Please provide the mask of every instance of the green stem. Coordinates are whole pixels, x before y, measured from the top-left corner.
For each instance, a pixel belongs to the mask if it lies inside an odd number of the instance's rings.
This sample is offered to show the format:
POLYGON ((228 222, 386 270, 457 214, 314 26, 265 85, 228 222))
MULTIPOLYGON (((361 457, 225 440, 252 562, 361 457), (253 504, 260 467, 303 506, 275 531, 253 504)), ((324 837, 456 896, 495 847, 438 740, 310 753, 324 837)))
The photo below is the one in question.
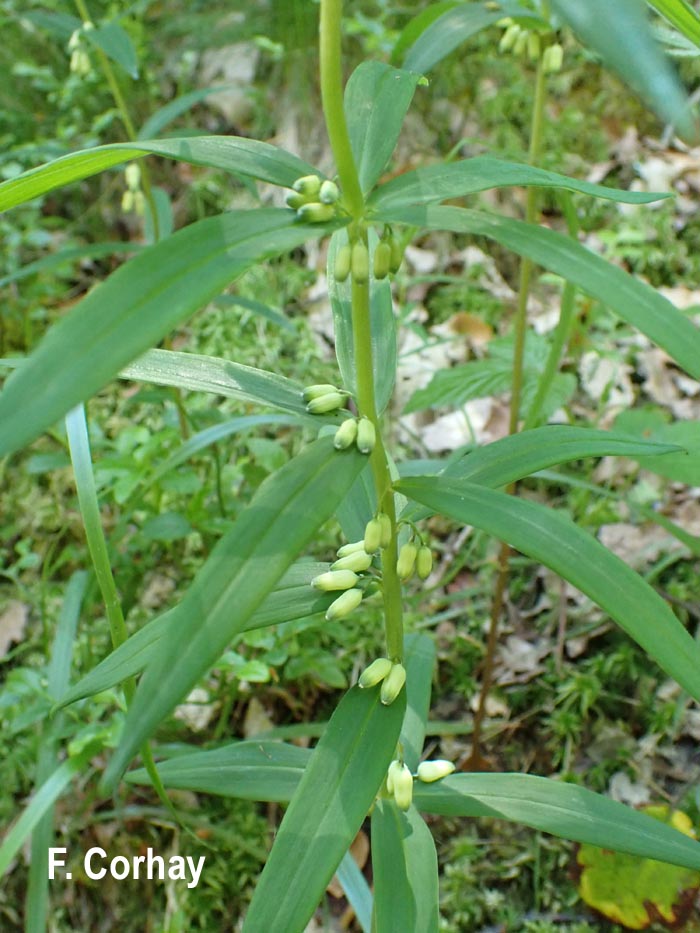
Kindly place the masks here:
MULTIPOLYGON (((369 419, 375 425, 377 441, 370 458, 378 509, 388 515, 392 528, 391 542, 382 552, 382 566, 387 654, 393 661, 403 658, 402 592, 396 569, 398 553, 395 505, 389 463, 383 441, 376 403, 372 354, 370 304, 370 283, 353 280, 351 294, 353 337, 356 374, 356 397, 359 414, 369 419)), ((364 211, 364 200, 350 142, 344 110, 341 65, 341 38, 342 0, 321 0, 320 33, 321 89, 327 131, 336 163, 346 205, 356 221, 353 233, 367 244, 367 229, 361 221, 364 211)))
MULTIPOLYGON (((100 47, 95 48, 101 68, 106 79, 129 140, 134 142, 137 138, 137 132, 130 115, 129 110, 108 56, 104 52, 100 47)), ((157 212, 150 179, 150 175, 146 166, 141 164, 141 178, 144 194, 149 206, 153 227, 154 240, 159 241, 160 235, 157 212)), ((75 5, 83 22, 91 22, 90 15, 84 0, 75 0, 75 5)))

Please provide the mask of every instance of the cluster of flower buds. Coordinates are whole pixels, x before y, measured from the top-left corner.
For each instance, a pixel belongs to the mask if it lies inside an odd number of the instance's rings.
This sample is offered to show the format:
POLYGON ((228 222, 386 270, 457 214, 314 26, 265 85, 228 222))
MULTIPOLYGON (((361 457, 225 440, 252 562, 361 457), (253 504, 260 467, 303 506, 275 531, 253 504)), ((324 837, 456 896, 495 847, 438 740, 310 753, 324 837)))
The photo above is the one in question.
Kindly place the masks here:
MULTIPOLYGON (((388 793, 392 795, 398 807, 402 810, 407 811, 412 803, 414 777, 406 764, 399 759, 395 759, 390 765, 387 773, 386 784, 388 793)), ((442 759, 422 761, 418 766, 416 776, 421 782, 430 783, 437 781, 449 775, 455 771, 455 766, 452 762, 442 759)))
POLYGON ((90 58, 86 48, 85 33, 95 28, 93 22, 85 21, 82 26, 71 34, 68 44, 68 50, 71 54, 70 63, 70 71, 80 76, 84 76, 90 73, 92 66, 90 58))
POLYGON ((371 568, 373 557, 364 550, 363 541, 343 545, 337 552, 337 559, 331 566, 330 570, 315 577, 311 582, 312 587, 323 592, 337 592, 341 593, 326 610, 326 619, 332 621, 349 615, 361 602, 367 588, 366 581, 371 578, 360 576, 371 568))
POLYGON ((132 162, 125 168, 125 178, 127 186, 127 190, 123 194, 121 203, 122 209, 126 212, 134 211, 141 216, 145 213, 145 200, 144 195, 141 189, 141 172, 138 164, 132 162))
POLYGON ((398 696, 406 683, 406 670, 400 662, 392 662, 389 658, 380 657, 371 663, 362 673, 358 682, 359 687, 364 689, 381 684, 380 699, 383 705, 390 705, 398 696))
POLYGON ((417 545, 411 540, 401 547, 398 555, 396 571, 399 578, 403 581, 408 580, 415 572, 421 580, 425 580, 432 573, 433 559, 431 549, 423 544, 417 545))
POLYGON ((335 432, 334 445, 337 450, 344 450, 355 444, 360 452, 364 454, 370 454, 374 449, 376 442, 376 427, 366 416, 358 419, 354 418, 346 419, 335 432))
POLYGON ((329 384, 318 384, 307 386, 303 391, 302 397, 306 405, 307 412, 311 414, 325 414, 345 407, 347 399, 347 393, 333 385, 329 384))
POLYGON ((328 180, 323 180, 318 176, 313 174, 298 178, 293 185, 293 190, 286 196, 286 205, 297 211, 297 216, 305 222, 316 223, 327 222, 336 216, 340 192, 335 182, 328 180))
MULTIPOLYGON (((344 283, 350 276, 357 284, 364 284, 369 280, 370 270, 370 253, 364 238, 358 236, 339 248, 335 258, 333 274, 336 281, 344 283)), ((403 257, 403 249, 389 227, 385 227, 380 240, 375 249, 372 264, 373 277, 378 280, 384 279, 390 273, 394 274, 399 270, 403 257)))
POLYGON ((560 43, 548 41, 548 37, 535 30, 529 30, 515 22, 512 18, 508 17, 498 22, 505 30, 499 43, 499 51, 503 53, 512 52, 515 56, 527 55, 533 62, 542 59, 542 66, 545 73, 555 73, 561 70, 563 59, 563 49, 560 43))

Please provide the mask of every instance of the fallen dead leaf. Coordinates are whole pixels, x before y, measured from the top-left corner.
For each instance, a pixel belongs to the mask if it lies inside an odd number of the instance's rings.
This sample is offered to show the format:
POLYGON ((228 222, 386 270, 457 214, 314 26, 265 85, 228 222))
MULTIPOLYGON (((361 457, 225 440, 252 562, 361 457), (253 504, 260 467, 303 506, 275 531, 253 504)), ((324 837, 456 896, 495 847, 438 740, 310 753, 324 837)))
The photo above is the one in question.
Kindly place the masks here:
POLYGON ((11 600, 0 614, 0 658, 4 657, 7 653, 11 644, 20 642, 24 636, 25 631, 29 616, 29 606, 17 600, 11 600))

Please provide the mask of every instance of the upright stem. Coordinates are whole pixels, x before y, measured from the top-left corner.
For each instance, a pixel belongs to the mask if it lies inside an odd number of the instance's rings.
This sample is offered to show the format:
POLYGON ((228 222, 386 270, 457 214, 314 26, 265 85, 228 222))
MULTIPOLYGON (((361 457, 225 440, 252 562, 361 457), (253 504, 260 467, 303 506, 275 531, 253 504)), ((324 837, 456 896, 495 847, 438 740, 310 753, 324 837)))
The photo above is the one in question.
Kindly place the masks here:
MULTIPOLYGON (((396 572, 397 552, 396 515, 389 464, 383 441, 376 403, 372 354, 369 282, 358 282, 353 277, 351 295, 357 402, 359 414, 369 419, 375 425, 377 440, 370 458, 378 509, 389 516, 392 528, 391 541, 382 554, 382 567, 387 655, 395 661, 403 657, 403 633, 401 585, 396 572)), ((341 38, 342 0, 321 0, 320 31, 320 55, 321 89, 325 121, 342 188, 345 205, 355 220, 352 227, 353 235, 367 243, 367 230, 362 220, 364 209, 364 199, 350 142, 343 103, 343 90, 341 66, 341 38)))
MULTIPOLYGON (((482 770, 489 764, 481 752, 481 731, 486 709, 486 702, 491 689, 499 623, 505 601, 509 574, 510 546, 502 542, 499 552, 498 571, 491 607, 490 622, 478 707, 474 717, 471 752, 465 764, 466 769, 482 770)), ((531 260, 522 258, 520 265, 518 300, 514 324, 514 354, 509 421, 509 435, 517 434, 522 398, 525 344, 527 329, 527 308, 533 268, 531 260)), ((541 56, 538 61, 535 82, 535 91, 531 124, 528 163, 534 166, 538 163, 541 154, 546 88, 545 75, 541 56)), ((537 220, 537 188, 530 187, 527 191, 525 222, 532 224, 537 220)), ((511 484, 506 491, 512 495, 515 491, 515 484, 511 484)))

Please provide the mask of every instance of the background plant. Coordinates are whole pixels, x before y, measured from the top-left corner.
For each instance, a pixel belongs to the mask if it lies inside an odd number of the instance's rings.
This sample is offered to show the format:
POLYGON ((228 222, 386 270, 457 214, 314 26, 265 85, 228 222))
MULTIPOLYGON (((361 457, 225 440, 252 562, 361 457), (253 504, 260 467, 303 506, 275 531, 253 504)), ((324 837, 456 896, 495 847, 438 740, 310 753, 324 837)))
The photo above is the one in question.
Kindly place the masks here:
MULTIPOLYGON (((256 214, 233 213, 227 220, 209 219, 187 228, 133 260, 85 300, 38 350, 33 363, 25 363, 9 381, 3 398, 8 424, 7 444, 21 444, 95 389, 165 331, 167 327, 221 289, 239 269, 273 251, 286 249, 332 226, 301 225, 289 211, 266 211, 256 214), (174 272, 182 270, 182 255, 193 261, 192 244, 203 240, 206 234, 210 238, 199 259, 208 263, 206 280, 200 270, 185 280, 190 289, 180 288, 169 304, 171 292, 165 291, 166 303, 143 300, 145 285, 169 289, 174 272), (103 331, 103 355, 98 344, 87 364, 84 340, 89 329, 92 340, 99 331, 92 327, 112 299, 115 315, 108 325, 121 324, 122 332, 103 331), (128 318, 132 300, 143 302, 140 311, 145 321, 152 320, 152 332, 135 332, 128 318), (47 392, 39 399, 24 387, 52 379, 52 393, 47 392), (238 238, 241 224, 247 223, 253 251, 238 238), (153 265, 159 266, 159 277, 153 277, 153 265), (32 364, 39 376, 32 377, 32 364)), ((257 604, 284 573, 284 561, 291 561, 312 531, 281 514, 270 528, 269 536, 278 545, 284 534, 290 549, 281 558, 276 547, 275 558, 254 541, 259 526, 267 526, 278 505, 296 494, 302 515, 307 513, 306 503, 325 501, 328 517, 343 496, 343 483, 348 485, 364 464, 362 456, 354 452, 334 453, 328 438, 286 464, 256 500, 257 504, 240 512, 232 529, 220 542, 183 603, 184 609, 167 620, 169 647, 164 647, 159 639, 147 640, 156 634, 146 626, 136 644, 128 642, 100 668, 95 669, 91 685, 74 688, 73 697, 117 684, 127 672, 136 673, 145 666, 146 673, 140 687, 141 713, 138 691, 130 722, 139 721, 139 730, 128 734, 132 745, 122 745, 112 769, 115 774, 147 735, 213 662, 228 640, 246 621, 244 609, 235 620, 225 619, 227 591, 232 593, 231 601, 248 600, 250 622, 257 604), (161 699, 161 708, 154 707, 152 685, 160 681, 172 658, 180 653, 180 641, 189 642, 191 634, 204 640, 207 629, 201 627, 203 614, 212 630, 218 630, 220 621, 224 621, 226 638, 212 648, 207 659, 196 667, 185 665, 185 674, 175 668, 169 695, 161 699), (210 601, 214 587, 221 586, 222 598, 219 610, 210 601), (316 470, 317 486, 307 488, 309 474, 316 470), (343 463, 347 476, 338 472, 338 463, 343 463), (140 715, 148 705, 148 716, 140 715)), ((650 653, 692 693, 695 689, 695 650, 661 600, 653 601, 652 592, 573 526, 527 503, 513 504, 488 488, 506 485, 528 473, 567 458, 602 453, 624 453, 642 456, 669 450, 609 434, 600 436, 574 429, 553 429, 545 435, 532 430, 522 443, 505 442, 472 454, 448 467, 441 479, 408 477, 399 488, 430 508, 438 500, 440 509, 512 542, 521 551, 552 566, 597 600, 609 614, 630 631, 650 653), (601 586, 600 566, 627 582, 622 597, 601 586), (554 531, 578 550, 574 558, 553 550, 551 536, 554 531), (668 633, 667 642, 652 630, 664 618, 668 633), (581 566, 581 554, 588 559, 581 566)), ((647 332, 693 373, 697 338, 694 329, 664 301, 617 270, 597 264, 575 245, 531 229, 520 235, 517 222, 497 222, 488 215, 467 213, 458 208, 423 207, 420 202, 461 196, 481 185, 492 186, 505 183, 552 183, 593 193, 592 187, 534 172, 523 166, 506 166, 469 160, 440 170, 380 186, 368 199, 375 212, 369 216, 381 232, 385 221, 397 226, 403 222, 413 227, 448 226, 502 239, 508 245, 529 252, 531 258, 553 267, 555 272, 572 275, 581 287, 602 299, 623 317, 647 332), (556 243, 562 255, 552 260, 552 244, 556 243), (577 261, 586 265, 585 271, 577 272, 577 261), (478 172, 492 172, 485 182, 478 172), (666 329, 669 319, 676 329, 666 329)), ((352 723, 366 710, 377 708, 362 736, 374 769, 367 769, 364 745, 347 752, 349 767, 362 764, 365 776, 352 790, 353 818, 336 841, 337 859, 331 850, 319 853, 313 820, 307 823, 307 795, 315 796, 319 784, 329 787, 330 798, 319 802, 317 812, 322 816, 321 803, 333 817, 336 808, 346 809, 348 790, 338 781, 328 780, 329 759, 344 753, 330 726, 303 779, 306 790, 291 807, 279 839, 295 831, 294 821, 304 815, 303 831, 310 836, 308 872, 316 880, 303 903, 286 906, 285 921, 297 925, 313 908, 325 885, 324 879, 348 845, 379 786, 389 760, 400 725, 400 700, 384 711, 377 706, 376 689, 367 694, 352 693, 333 721, 340 730, 345 716, 352 723), (386 761, 375 749, 381 745, 386 761)), ((372 121, 352 121, 359 108, 357 104, 368 100, 382 118, 391 103, 396 134, 399 126, 391 77, 398 81, 407 107, 416 83, 416 76, 395 74, 384 68, 370 65, 358 70, 347 91, 353 105, 349 107, 352 155, 346 140, 337 141, 341 111, 337 77, 324 83, 332 139, 336 137, 336 157, 341 178, 345 209, 353 216, 355 240, 364 242, 365 218, 364 194, 352 180, 353 156, 369 177, 379 175, 389 154, 378 145, 385 140, 386 120, 378 119, 383 138, 372 137, 372 121)), ((378 877, 377 916, 395 918, 396 911, 410 911, 404 922, 419 929, 423 923, 410 910, 425 912, 426 923, 434 923, 437 894, 434 882, 411 883, 411 871, 421 872, 433 859, 430 840, 413 810, 404 823, 388 797, 375 810, 378 877), (407 863, 405 897, 393 901, 391 891, 399 891, 394 874, 381 876, 382 866, 395 866, 397 850, 407 863), (424 891, 424 901, 416 904, 409 889, 424 891), (419 849, 417 855, 407 847, 415 844, 419 849), (410 845, 403 835, 410 833, 410 845)), ((300 388, 248 368, 215 360, 187 360, 185 354, 153 350, 146 360, 131 365, 126 374, 185 388, 209 386, 247 401, 257 401, 276 407, 298 425, 318 425, 318 416, 310 419, 304 409, 300 388)), ((347 389, 356 390, 360 413, 377 421, 372 389, 373 376, 367 364, 368 327, 363 315, 371 308, 378 340, 385 342, 376 355, 383 361, 393 344, 393 320, 385 286, 355 273, 349 302, 347 285, 330 283, 335 297, 341 371, 347 389), (343 326, 353 337, 342 342, 343 326)), ((289 187, 302 175, 316 174, 311 167, 282 153, 245 140, 218 140, 211 156, 211 142, 198 139, 110 148, 104 157, 117 163, 127 155, 150 151, 204 159, 200 154, 207 144, 206 161, 219 167, 231 164, 239 172, 289 187), (264 154, 273 164, 259 165, 264 154), (227 162, 231 153, 235 153, 235 161, 227 162)), ((340 515, 351 539, 360 536, 378 504, 390 515, 394 503, 387 486, 387 466, 379 443, 372 454, 377 502, 364 484, 355 488, 340 515)), ((484 812, 474 804, 461 802, 464 795, 470 802, 483 793, 493 793, 494 781, 464 783, 461 775, 436 784, 437 794, 416 798, 427 810, 451 806, 453 812, 484 812), (440 788, 451 787, 454 781, 458 800, 440 804, 440 788)), ((385 597, 393 613, 388 630, 388 654, 397 661, 403 652, 400 636, 400 601, 392 596, 396 539, 393 534, 383 559, 385 597)), ((419 641, 403 660, 408 670, 409 706, 424 719, 427 712, 427 690, 431 662, 423 657, 419 670, 411 670, 413 653, 429 655, 429 647, 419 641)), ((518 787, 531 806, 538 786, 529 780, 506 783, 516 802, 511 810, 506 800, 497 812, 532 823, 541 829, 562 831, 561 823, 555 824, 539 811, 533 814, 519 798, 518 787)), ((265 885, 281 885, 292 892, 288 872, 293 866, 283 861, 283 841, 262 880, 257 904, 265 904, 265 885), (275 870, 275 860, 281 860, 285 867, 275 870)), ((31 197, 41 192, 44 176, 39 172, 5 186, 9 196, 31 197)), ((421 727, 404 732, 402 757, 415 769, 422 742, 421 727), (406 750, 407 746, 418 752, 410 757, 406 750)), ((73 770, 81 770, 94 752, 88 745, 86 757, 73 757, 74 768, 64 769, 51 786, 57 794, 73 770)), ((300 595, 303 615, 317 605, 318 595, 306 588, 312 574, 307 572, 300 595)), ((73 178, 81 176, 96 154, 86 154, 62 163, 70 171, 76 166, 73 178)), ((584 799, 566 789, 563 800, 572 807, 573 829, 566 825, 565 833, 576 835, 576 809, 584 799)), ((250 770, 249 748, 233 747, 232 766, 250 770)), ((289 789, 281 790, 275 768, 271 768, 271 793, 274 799, 286 799, 289 789)), ((282 589, 281 618, 290 618, 289 584, 282 589)), ((335 270, 335 253, 341 246, 342 233, 336 233, 331 248, 331 279, 335 270)), ((387 367, 380 368, 383 384, 380 406, 386 404, 391 387, 386 385, 387 367)), ((654 854, 669 854, 663 847, 663 832, 642 822, 662 846, 654 854)), ((16 827, 5 852, 12 850, 21 834, 16 827)), ((640 838, 636 851, 649 853, 648 842, 640 838)), ((687 859, 696 859, 694 846, 686 844, 687 859)), ((255 759, 253 764, 256 781, 264 775, 255 759)), ((314 516, 314 528, 323 522, 326 512, 314 516)), ((676 838, 666 835, 667 845, 681 846, 676 838)), ((249 924, 265 922, 253 912, 249 924)), ((31 816, 17 826, 25 833, 31 816)), ((275 745, 269 754, 288 754, 275 745)), ((609 837, 596 837, 593 841, 610 843, 609 837)), ((377 179, 366 179, 368 191, 377 179)), ((340 213, 336 225, 347 219, 340 213)), ((331 428, 338 420, 328 417, 331 428)), ((279 761, 287 769, 290 761, 279 761)), ((194 768, 197 763, 192 757, 189 762, 194 768)), ((635 822, 627 813, 623 819, 635 822)))

